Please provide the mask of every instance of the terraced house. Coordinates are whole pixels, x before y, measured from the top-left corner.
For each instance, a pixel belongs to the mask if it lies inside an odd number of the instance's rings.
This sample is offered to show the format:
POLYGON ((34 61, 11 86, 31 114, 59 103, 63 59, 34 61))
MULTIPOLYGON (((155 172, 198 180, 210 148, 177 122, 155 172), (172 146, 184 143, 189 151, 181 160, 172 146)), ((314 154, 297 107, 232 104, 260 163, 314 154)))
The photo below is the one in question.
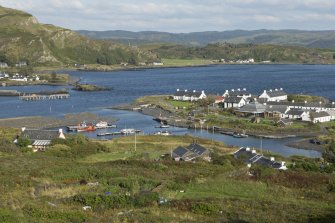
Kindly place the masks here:
POLYGON ((196 101, 207 98, 207 97, 204 91, 203 90, 200 92, 195 90, 191 91, 188 91, 187 89, 183 91, 180 91, 178 88, 177 90, 173 96, 173 99, 179 101, 196 101))

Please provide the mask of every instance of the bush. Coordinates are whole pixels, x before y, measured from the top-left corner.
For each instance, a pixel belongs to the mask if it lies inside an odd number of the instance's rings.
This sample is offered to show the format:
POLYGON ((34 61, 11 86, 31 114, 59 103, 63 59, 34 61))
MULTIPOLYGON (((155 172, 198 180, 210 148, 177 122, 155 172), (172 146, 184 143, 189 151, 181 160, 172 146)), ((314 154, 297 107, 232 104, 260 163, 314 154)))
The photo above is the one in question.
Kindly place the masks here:
POLYGON ((205 203, 196 203, 191 206, 192 213, 193 212, 197 214, 207 215, 211 215, 214 214, 219 213, 220 209, 220 207, 219 206, 215 204, 205 203))
POLYGON ((22 147, 26 147, 31 144, 31 140, 25 137, 19 137, 18 140, 17 145, 22 148, 22 147))

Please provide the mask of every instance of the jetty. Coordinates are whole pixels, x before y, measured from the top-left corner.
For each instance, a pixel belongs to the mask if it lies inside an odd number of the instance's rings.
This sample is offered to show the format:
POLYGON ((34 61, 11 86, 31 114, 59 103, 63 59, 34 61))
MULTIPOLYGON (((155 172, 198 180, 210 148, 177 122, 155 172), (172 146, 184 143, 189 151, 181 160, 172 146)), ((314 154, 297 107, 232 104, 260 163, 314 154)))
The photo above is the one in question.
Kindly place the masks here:
POLYGON ((25 95, 19 96, 20 101, 21 100, 28 101, 45 100, 56 100, 67 99, 69 98, 69 94, 54 94, 48 95, 36 94, 33 94, 29 95, 25 95))

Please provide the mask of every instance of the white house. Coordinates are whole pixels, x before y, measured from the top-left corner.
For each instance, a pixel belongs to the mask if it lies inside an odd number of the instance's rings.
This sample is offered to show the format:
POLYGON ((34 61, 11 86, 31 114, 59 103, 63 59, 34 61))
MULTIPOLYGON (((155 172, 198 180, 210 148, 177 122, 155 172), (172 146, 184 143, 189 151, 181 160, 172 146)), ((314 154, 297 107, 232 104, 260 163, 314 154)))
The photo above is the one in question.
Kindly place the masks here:
POLYGON ((267 91, 268 90, 264 90, 264 91, 259 97, 259 98, 263 98, 267 100, 268 101, 286 101, 288 96, 286 92, 285 93, 281 87, 278 91, 278 89, 273 90, 271 89, 267 91))
POLYGON ((285 114, 283 114, 282 118, 285 118, 297 120, 310 121, 310 116, 308 111, 306 111, 298 109, 290 109, 286 111, 285 114))
POLYGON ((310 113, 310 117, 313 123, 318 123, 327 122, 331 121, 331 116, 328 112, 322 111, 318 112, 312 112, 310 113))
POLYGON ((51 143, 52 140, 55 139, 59 138, 61 139, 65 139, 65 136, 62 129, 56 130, 39 130, 31 129, 27 130, 24 126, 22 129, 21 137, 22 136, 31 140, 32 142, 31 148, 32 147, 34 152, 40 151, 44 151, 51 143))
POLYGON ((199 92, 195 90, 191 91, 186 90, 182 91, 181 92, 178 88, 176 92, 173 96, 174 101, 175 100, 182 101, 198 101, 198 100, 207 98, 207 97, 204 91, 199 92))
POLYGON ((226 90, 224 94, 222 95, 224 98, 233 96, 240 97, 244 97, 242 98, 247 99, 251 97, 252 96, 251 93, 246 90, 246 88, 240 89, 239 87, 237 90, 233 89, 229 90, 226 90))
POLYGON ((247 100, 243 97, 233 96, 228 96, 230 97, 225 97, 223 101, 223 107, 226 108, 240 108, 245 105, 247 104, 247 100))

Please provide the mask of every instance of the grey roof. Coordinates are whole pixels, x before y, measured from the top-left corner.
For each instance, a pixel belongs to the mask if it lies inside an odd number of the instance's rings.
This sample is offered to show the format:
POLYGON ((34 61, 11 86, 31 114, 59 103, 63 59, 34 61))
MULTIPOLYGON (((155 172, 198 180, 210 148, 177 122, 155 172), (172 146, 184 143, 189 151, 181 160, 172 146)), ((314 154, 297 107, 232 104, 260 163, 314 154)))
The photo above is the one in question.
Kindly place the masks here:
POLYGON ((250 113, 257 114, 264 113, 266 109, 266 106, 260 103, 259 104, 256 100, 256 102, 252 102, 248 104, 245 105, 238 110, 240 112, 246 113, 250 113))
POLYGON ((176 148, 173 152, 173 157, 182 157, 189 151, 185 148, 180 146, 176 148))
POLYGON ((335 108, 335 105, 333 105, 330 103, 321 103, 321 104, 318 102, 306 102, 308 103, 300 102, 282 101, 277 102, 275 101, 265 103, 268 105, 284 105, 288 106, 305 107, 316 107, 316 108, 320 107, 335 108))
POLYGON ((242 100, 245 100, 241 97, 233 96, 228 96, 230 97, 225 97, 224 100, 225 103, 238 103, 242 100))
POLYGON ((245 90, 239 90, 241 91, 235 90, 233 91, 228 91, 229 96, 242 96, 251 95, 251 93, 245 90))
POLYGON ((269 112, 278 112, 284 114, 287 109, 287 106, 283 105, 267 105, 266 107, 266 111, 269 112))
POLYGON ((198 144, 193 144, 195 143, 191 144, 187 147, 182 147, 180 146, 175 149, 172 154, 173 158, 180 158, 184 160, 192 160, 198 157, 203 155, 207 152, 209 151, 209 150, 203 147, 198 144))
POLYGON ((58 138, 60 134, 58 130, 24 130, 26 131, 22 132, 22 136, 29 138, 31 140, 50 140, 58 138))
POLYGON ((282 167, 281 163, 274 161, 270 161, 272 160, 260 154, 254 153, 249 149, 249 152, 244 146, 237 151, 234 153, 234 157, 243 161, 250 164, 254 163, 278 169, 278 168, 282 167))
POLYGON ((282 90, 271 90, 273 91, 268 91, 266 92, 269 97, 275 97, 284 96, 288 94, 282 90))
POLYGON ((311 116, 315 117, 313 118, 318 118, 332 116, 330 114, 324 111, 319 111, 321 112, 311 112, 311 116))
POLYGON ((196 97, 200 97, 201 93, 202 92, 195 91, 197 92, 190 91, 184 92, 186 91, 176 91, 174 95, 175 96, 184 96, 193 97, 191 96, 196 97))
POLYGON ((291 109, 285 113, 288 115, 299 116, 300 116, 305 112, 303 110, 291 109))
POLYGON ((191 144, 186 148, 190 151, 192 151, 192 152, 197 154, 201 156, 204 152, 208 151, 207 149, 203 147, 198 144, 191 144))

